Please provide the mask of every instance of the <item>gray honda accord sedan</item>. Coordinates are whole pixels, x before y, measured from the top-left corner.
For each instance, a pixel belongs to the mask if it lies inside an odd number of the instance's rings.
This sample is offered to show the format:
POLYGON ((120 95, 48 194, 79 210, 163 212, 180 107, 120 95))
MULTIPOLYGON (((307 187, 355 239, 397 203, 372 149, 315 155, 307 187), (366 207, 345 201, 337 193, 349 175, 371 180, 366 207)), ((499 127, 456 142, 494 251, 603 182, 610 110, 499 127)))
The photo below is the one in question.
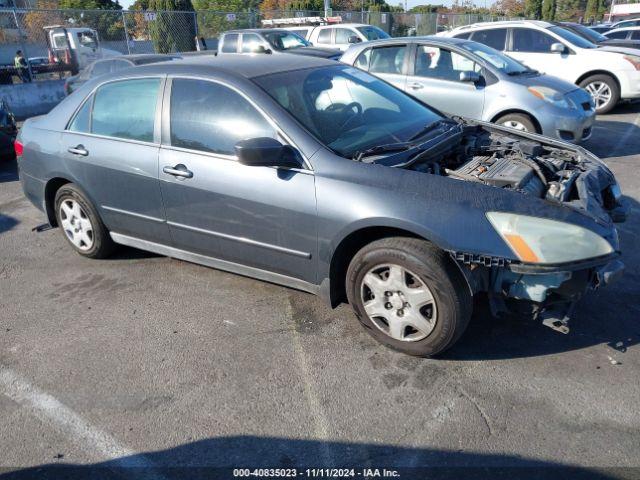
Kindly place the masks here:
POLYGON ((576 301, 587 291, 610 282, 623 271, 614 221, 624 220, 625 211, 617 181, 602 161, 580 147, 486 123, 449 118, 369 73, 328 60, 281 55, 249 58, 188 59, 128 69, 90 81, 46 115, 26 121, 15 144, 24 193, 63 234, 71 247, 85 257, 104 258, 120 243, 318 294, 333 306, 348 300, 365 329, 381 343, 412 355, 431 356, 453 345, 470 321, 473 296, 485 291, 493 312, 522 311, 563 332, 576 301))

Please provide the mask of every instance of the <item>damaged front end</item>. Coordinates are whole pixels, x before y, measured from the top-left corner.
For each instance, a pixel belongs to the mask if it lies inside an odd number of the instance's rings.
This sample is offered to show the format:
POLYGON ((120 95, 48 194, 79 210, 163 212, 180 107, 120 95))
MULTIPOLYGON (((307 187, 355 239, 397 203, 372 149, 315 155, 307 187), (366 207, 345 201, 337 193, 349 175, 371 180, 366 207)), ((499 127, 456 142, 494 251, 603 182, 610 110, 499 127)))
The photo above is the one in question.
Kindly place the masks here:
POLYGON ((600 225, 601 235, 580 226, 552 219, 507 212, 486 212, 489 221, 514 253, 512 259, 468 252, 450 252, 467 278, 474 293, 484 292, 488 294, 492 312, 497 315, 509 312, 531 314, 545 325, 563 333, 569 333, 568 323, 576 303, 586 292, 611 283, 623 273, 625 267, 619 259, 619 242, 613 222, 625 221, 627 210, 614 175, 602 161, 582 148, 536 135, 516 133, 506 128, 479 122, 463 121, 458 144, 449 149, 440 148, 439 154, 417 155, 401 167, 513 191, 580 212, 600 225))

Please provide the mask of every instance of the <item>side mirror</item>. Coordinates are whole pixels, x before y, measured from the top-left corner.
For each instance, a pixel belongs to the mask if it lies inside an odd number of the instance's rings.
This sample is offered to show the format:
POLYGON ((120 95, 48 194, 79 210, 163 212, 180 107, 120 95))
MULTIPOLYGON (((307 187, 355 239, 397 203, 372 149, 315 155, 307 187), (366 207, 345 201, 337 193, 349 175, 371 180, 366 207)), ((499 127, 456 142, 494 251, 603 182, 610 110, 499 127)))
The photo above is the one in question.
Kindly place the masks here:
POLYGON ((362 42, 361 41, 361 40, 358 36, 354 35, 353 35, 349 37, 348 38, 348 43, 353 44, 362 42))
POLYGON ((252 45, 251 51, 252 53, 263 54, 270 54, 272 53, 270 49, 268 49, 263 45, 257 44, 253 46, 252 45))
POLYGON ((559 43, 553 43, 550 48, 551 53, 558 53, 562 54, 566 53, 566 48, 564 44, 557 42, 559 43))
POLYGON ((295 149, 287 145, 284 145, 277 140, 270 137, 260 137, 239 141, 235 146, 235 150, 239 163, 249 166, 267 166, 297 168, 301 166, 297 158, 295 149))
POLYGON ((480 81, 480 74, 474 71, 464 71, 460 72, 459 77, 460 82, 472 83, 476 83, 480 81))

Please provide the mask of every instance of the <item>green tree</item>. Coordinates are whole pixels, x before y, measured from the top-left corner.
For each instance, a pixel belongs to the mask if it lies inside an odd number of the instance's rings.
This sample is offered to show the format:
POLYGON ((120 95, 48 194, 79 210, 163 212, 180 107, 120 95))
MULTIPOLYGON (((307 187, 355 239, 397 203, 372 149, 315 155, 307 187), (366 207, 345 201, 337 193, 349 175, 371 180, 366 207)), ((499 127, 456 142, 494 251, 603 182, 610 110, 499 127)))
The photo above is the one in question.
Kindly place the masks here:
POLYGON ((525 0, 525 17, 533 19, 538 19, 542 18, 542 6, 543 0, 525 0))
POLYGON ((542 9, 542 18, 547 21, 552 21, 555 19, 556 7, 556 0, 543 0, 542 9))
POLYGON ((149 0, 148 7, 149 10, 156 12, 155 19, 149 21, 149 32, 156 52, 160 53, 183 52, 195 50, 195 38, 196 30, 194 10, 193 6, 190 0, 149 0))

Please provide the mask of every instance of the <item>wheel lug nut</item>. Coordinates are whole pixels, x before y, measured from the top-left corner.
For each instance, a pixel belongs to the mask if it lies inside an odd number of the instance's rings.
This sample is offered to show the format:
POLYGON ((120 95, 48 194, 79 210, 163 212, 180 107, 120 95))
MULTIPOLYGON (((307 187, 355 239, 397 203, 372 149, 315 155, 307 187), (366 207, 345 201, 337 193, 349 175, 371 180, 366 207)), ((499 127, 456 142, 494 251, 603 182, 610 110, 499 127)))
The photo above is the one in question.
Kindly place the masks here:
POLYGON ((404 311, 403 309, 399 309, 397 312, 397 315, 401 317, 402 316, 404 315, 404 311))
POLYGON ((392 308, 392 304, 387 302, 385 305, 385 308, 389 310, 390 309, 392 308))
POLYGON ((385 291, 384 295, 388 297, 393 295, 393 293, 389 291, 385 291))

